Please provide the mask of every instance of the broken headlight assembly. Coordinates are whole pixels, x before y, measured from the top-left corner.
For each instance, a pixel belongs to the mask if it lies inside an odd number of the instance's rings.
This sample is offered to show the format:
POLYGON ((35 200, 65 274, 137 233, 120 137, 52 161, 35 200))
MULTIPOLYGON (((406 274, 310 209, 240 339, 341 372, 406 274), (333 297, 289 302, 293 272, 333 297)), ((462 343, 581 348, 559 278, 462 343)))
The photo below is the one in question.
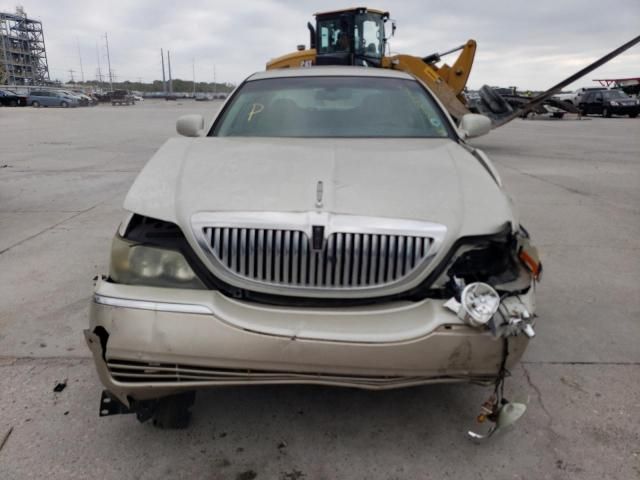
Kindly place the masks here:
POLYGON ((541 275, 541 267, 536 249, 530 245, 528 233, 522 228, 516 233, 512 233, 510 228, 503 233, 484 238, 476 238, 460 245, 438 281, 444 285, 445 293, 449 299, 444 305, 470 326, 490 330, 496 337, 507 337, 523 333, 530 338, 535 335, 532 325, 535 308, 530 290, 541 275))
POLYGON ((117 283, 133 285, 193 289, 202 289, 206 288, 182 253, 178 249, 170 248, 172 239, 182 237, 178 227, 169 223, 134 215, 125 221, 114 238, 112 243, 109 278, 117 283))
POLYGON ((527 407, 526 402, 510 402, 504 396, 504 382, 509 373, 506 368, 506 361, 509 354, 509 337, 524 335, 528 338, 535 336, 533 321, 535 309, 533 290, 542 273, 542 268, 536 248, 530 245, 528 233, 522 227, 516 234, 509 230, 492 237, 474 239, 461 245, 451 259, 439 280, 450 297, 443 305, 472 327, 489 331, 503 342, 503 354, 493 393, 484 403, 477 418, 478 423, 492 422, 486 433, 468 432, 469 438, 480 441, 487 439, 499 431, 511 425, 523 415, 527 407))

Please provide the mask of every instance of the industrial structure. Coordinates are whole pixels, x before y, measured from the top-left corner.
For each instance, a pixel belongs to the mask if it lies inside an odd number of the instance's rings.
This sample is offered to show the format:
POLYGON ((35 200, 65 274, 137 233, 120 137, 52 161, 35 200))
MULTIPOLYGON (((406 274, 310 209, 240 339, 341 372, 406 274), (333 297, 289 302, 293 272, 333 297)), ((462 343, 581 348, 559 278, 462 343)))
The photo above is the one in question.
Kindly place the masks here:
POLYGON ((39 85, 50 81, 42 22, 28 17, 22 7, 17 7, 15 13, 6 13, 0 12, 0 84, 23 85, 39 85))

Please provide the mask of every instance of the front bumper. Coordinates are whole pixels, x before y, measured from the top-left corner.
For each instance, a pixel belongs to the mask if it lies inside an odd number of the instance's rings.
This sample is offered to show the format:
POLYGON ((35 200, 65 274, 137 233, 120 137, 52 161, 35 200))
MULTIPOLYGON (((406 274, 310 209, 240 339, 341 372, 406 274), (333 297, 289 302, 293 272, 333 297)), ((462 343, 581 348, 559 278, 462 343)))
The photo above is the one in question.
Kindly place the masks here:
MULTIPOLYGON (((304 383, 352 387, 379 390, 430 383, 476 381, 487 382, 496 378, 503 357, 504 339, 495 337, 488 331, 468 326, 453 313, 442 307, 443 301, 430 299, 419 302, 407 302, 363 307, 325 308, 276 307, 239 302, 214 291, 169 289, 121 285, 101 281, 97 285, 90 312, 90 329, 85 331, 85 337, 94 357, 100 378, 106 388, 127 406, 130 399, 145 400, 189 390, 215 386, 304 383)), ((526 336, 508 337, 507 369, 520 359, 528 343, 526 336)))
POLYGON ((609 108, 611 113, 615 115, 636 115, 640 113, 640 106, 636 105, 632 105, 628 106, 621 105, 619 106, 610 106, 609 108))

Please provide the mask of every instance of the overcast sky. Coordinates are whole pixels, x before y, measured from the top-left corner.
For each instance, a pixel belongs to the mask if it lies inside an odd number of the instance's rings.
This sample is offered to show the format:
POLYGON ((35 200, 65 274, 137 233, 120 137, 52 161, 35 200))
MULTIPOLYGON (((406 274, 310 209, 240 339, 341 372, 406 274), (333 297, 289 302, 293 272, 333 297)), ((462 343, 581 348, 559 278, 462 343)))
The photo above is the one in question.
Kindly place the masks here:
MULTIPOLYGON (((173 2, 158 0, 77 0, 24 0, 22 4, 28 15, 43 21, 51 77, 66 81, 70 79, 69 69, 75 70, 75 78, 80 77, 79 44, 85 79, 95 79, 99 55, 103 73, 107 71, 104 33, 108 32, 112 68, 118 80, 149 81, 161 78, 160 47, 171 50, 173 78, 192 79, 192 60, 195 60, 196 81, 213 81, 214 64, 218 81, 236 83, 255 71, 263 70, 268 59, 293 51, 296 45, 309 42, 306 24, 314 12, 354 6, 354 2, 335 1, 253 0, 236 1, 200 0, 173 2)), ((379 0, 366 6, 389 10, 399 26, 391 43, 392 52, 423 56, 460 45, 471 37, 479 43, 469 86, 476 89, 484 84, 507 86, 515 85, 523 89, 545 89, 636 36, 640 34, 640 0, 612 0, 605 2, 578 0, 514 0, 400 1, 379 0)), ((591 85, 593 78, 640 77, 640 45, 634 47, 572 86, 591 85)), ((14 12, 16 2, 0 0, 0 10, 14 12)))

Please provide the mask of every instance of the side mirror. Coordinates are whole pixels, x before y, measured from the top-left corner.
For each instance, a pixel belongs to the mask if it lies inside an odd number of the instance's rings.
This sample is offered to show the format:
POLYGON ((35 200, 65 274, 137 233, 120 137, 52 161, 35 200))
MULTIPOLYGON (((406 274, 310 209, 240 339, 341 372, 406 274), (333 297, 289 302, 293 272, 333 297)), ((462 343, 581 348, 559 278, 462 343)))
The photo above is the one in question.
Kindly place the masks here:
POLYGON ((484 135, 490 132, 492 125, 491 120, 486 116, 478 114, 465 114, 462 118, 459 127, 465 138, 471 138, 484 135))
POLYGON ((186 115, 181 117, 177 120, 176 127, 177 132, 181 135, 188 137, 196 137, 200 135, 200 131, 204 129, 204 120, 203 116, 194 114, 192 115, 186 115))
POLYGON ((387 41, 392 37, 394 36, 396 29, 396 21, 392 19, 388 19, 384 24, 384 36, 385 36, 384 40, 387 41))

